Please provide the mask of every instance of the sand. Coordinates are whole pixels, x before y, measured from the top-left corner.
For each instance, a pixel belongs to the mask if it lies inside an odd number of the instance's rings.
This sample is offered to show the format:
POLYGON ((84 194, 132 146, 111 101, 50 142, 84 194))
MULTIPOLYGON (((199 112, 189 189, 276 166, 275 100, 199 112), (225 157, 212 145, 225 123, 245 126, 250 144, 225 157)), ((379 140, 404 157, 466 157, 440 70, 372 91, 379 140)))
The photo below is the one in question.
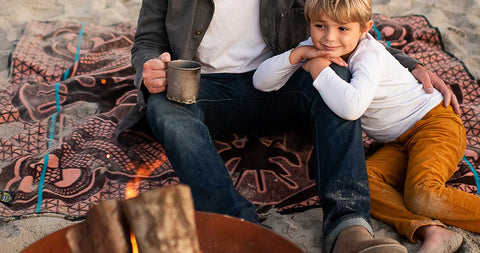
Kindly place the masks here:
MULTIPOLYGON (((122 22, 136 22, 141 0, 41 0, 0 0, 0 38, 4 38, 0 46, 0 88, 8 84, 7 58, 15 41, 19 38, 22 29, 27 21, 36 20, 43 21, 50 20, 54 21, 63 20, 82 22, 93 22, 104 25, 122 22)), ((419 14, 425 15, 433 26, 439 27, 446 46, 446 50, 453 54, 463 61, 476 79, 480 79, 480 0, 373 0, 374 12, 392 16, 419 14)), ((266 224, 272 226, 274 231, 291 240, 308 253, 321 251, 322 244, 321 239, 322 211, 319 207, 308 211, 285 215, 281 215, 275 212, 270 212, 267 216, 266 224)), ((74 223, 59 217, 50 217, 41 216, 0 223, 0 238, 1 252, 18 252, 37 240, 49 234, 74 223)), ((409 252, 416 252, 421 245, 411 243, 405 238, 401 236, 392 228, 384 223, 373 219, 375 237, 389 237, 399 241, 408 248, 409 252)), ((449 228, 460 233, 464 238, 464 242, 459 252, 480 252, 480 235, 449 226, 449 228)))

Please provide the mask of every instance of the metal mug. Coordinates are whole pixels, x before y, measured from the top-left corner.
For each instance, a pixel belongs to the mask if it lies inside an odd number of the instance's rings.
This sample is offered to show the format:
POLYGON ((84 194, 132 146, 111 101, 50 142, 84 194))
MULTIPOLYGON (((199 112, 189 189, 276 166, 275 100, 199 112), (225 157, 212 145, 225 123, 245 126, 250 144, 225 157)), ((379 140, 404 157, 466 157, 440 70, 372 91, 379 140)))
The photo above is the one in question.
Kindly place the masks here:
POLYGON ((167 63, 167 98, 173 101, 186 104, 191 104, 196 102, 198 96, 200 84, 200 70, 201 66, 198 62, 187 60, 175 60, 167 63))

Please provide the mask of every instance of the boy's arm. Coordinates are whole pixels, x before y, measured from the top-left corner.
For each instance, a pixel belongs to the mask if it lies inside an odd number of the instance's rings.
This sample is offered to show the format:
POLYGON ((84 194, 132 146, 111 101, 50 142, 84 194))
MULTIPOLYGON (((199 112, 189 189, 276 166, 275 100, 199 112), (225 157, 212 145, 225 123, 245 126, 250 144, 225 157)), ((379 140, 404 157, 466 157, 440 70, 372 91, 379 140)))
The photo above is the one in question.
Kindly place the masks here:
MULTIPOLYGON (((375 93, 379 86, 384 65, 380 63, 384 61, 384 56, 373 48, 364 48, 357 52, 355 59, 351 59, 349 68, 354 74, 352 79, 348 82, 344 80, 330 67, 326 67, 315 78, 313 85, 318 91, 329 108, 340 117, 346 120, 356 120, 362 116, 370 105, 374 98, 375 93)), ((313 70, 317 69, 317 64, 320 65, 320 69, 324 67, 324 62, 316 59, 312 59, 309 69, 313 70)))
POLYGON ((289 57, 291 50, 278 55, 272 57, 262 62, 255 72, 253 76, 253 83, 255 88, 262 91, 268 92, 277 90, 281 88, 286 83, 296 70, 298 70, 301 66, 301 64, 290 64, 289 57))
POLYGON ((360 82, 354 84, 359 84, 361 86, 353 85, 354 78, 352 78, 351 84, 342 79, 329 67, 324 69, 313 83, 314 87, 318 90, 324 101, 331 110, 340 117, 346 120, 357 120, 364 114, 374 97, 374 92, 377 88, 374 83, 360 82))
MULTIPOLYGON (((298 44, 300 45, 293 49, 272 57, 266 60, 259 66, 254 74, 253 79, 254 87, 260 90, 268 92, 280 89, 287 82, 294 72, 298 70, 306 60, 323 56, 329 52, 327 52, 316 49, 313 45, 310 38, 298 44)), ((346 64, 341 57, 337 57, 328 59, 328 61, 333 62, 341 66, 346 66, 346 64)))

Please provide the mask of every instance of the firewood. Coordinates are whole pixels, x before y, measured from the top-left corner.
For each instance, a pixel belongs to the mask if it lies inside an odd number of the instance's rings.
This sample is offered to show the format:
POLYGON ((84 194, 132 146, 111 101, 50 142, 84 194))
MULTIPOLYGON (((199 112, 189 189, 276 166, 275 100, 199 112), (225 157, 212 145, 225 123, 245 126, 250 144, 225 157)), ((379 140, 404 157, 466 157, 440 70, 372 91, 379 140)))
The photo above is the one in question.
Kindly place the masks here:
POLYGON ((124 216, 119 202, 115 200, 108 200, 92 206, 88 213, 85 221, 80 223, 67 232, 66 236, 70 247, 73 253, 91 253, 100 252, 123 253, 131 252, 130 238, 127 233, 128 229, 126 226, 124 216))
POLYGON ((138 247, 138 253, 196 253, 200 252, 195 220, 195 214, 190 189, 187 185, 177 185, 170 187, 164 187, 142 193, 135 198, 121 201, 115 200, 107 200, 93 206, 88 213, 85 221, 80 223, 68 231, 66 235, 69 245, 73 253, 94 253, 98 252, 127 253, 132 252, 132 246, 130 240, 130 233, 134 234, 138 247))
POLYGON ((195 221, 195 214, 190 189, 187 185, 177 185, 170 187, 164 187, 153 190, 147 191, 132 199, 126 200, 121 203, 124 214, 131 230, 134 233, 138 246, 139 253, 196 253, 200 252, 195 221))

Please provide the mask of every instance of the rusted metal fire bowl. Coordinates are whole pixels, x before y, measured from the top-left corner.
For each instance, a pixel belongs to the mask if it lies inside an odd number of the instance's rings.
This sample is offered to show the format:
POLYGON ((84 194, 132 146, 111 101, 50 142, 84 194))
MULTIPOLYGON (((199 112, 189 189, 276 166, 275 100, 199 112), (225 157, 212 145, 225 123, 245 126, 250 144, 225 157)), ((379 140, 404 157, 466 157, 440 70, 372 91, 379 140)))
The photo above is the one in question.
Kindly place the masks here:
MULTIPOLYGON (((304 252, 291 242, 270 230, 258 225, 236 218, 228 216, 204 212, 196 211, 195 216, 198 236, 201 249, 203 253, 270 253, 301 253, 304 252)), ((22 252, 25 253, 53 253, 61 252, 70 253, 71 251, 66 238, 67 231, 77 225, 72 225, 47 236, 34 243, 22 252)))

